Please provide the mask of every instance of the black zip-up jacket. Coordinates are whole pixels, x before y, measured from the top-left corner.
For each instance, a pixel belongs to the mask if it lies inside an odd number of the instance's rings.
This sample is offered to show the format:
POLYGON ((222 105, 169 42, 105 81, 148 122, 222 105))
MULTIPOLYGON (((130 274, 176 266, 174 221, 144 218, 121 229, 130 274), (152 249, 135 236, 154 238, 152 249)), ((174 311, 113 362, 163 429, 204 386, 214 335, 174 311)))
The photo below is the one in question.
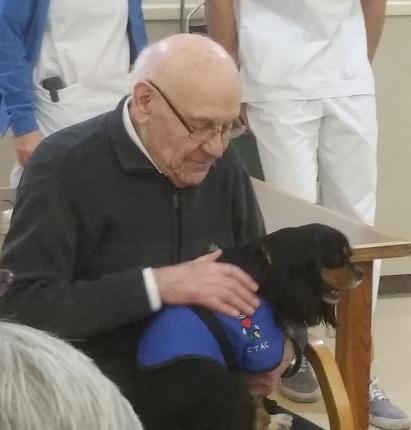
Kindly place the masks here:
POLYGON ((116 110, 63 130, 45 139, 33 155, 21 181, 9 233, 4 243, 1 266, 15 272, 15 280, 8 292, 0 301, 0 317, 13 320, 54 333, 68 340, 95 360, 105 374, 116 382, 131 402, 136 342, 140 324, 151 312, 142 275, 142 268, 168 265, 197 257, 208 252, 212 243, 220 247, 245 243, 264 233, 263 223, 248 176, 232 149, 228 149, 202 183, 195 187, 179 189, 158 172, 130 139, 122 122, 123 99, 116 110))

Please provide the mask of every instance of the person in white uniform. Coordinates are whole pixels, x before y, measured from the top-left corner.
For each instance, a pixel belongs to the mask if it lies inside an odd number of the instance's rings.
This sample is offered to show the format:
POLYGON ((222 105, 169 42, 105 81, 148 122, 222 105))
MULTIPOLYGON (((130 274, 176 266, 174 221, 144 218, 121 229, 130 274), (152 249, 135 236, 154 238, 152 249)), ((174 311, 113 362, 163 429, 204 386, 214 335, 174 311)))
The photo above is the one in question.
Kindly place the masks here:
POLYGON ((0 134, 11 127, 19 164, 12 174, 11 185, 16 187, 22 170, 34 150, 43 138, 60 129, 115 108, 121 98, 130 92, 130 72, 135 58, 147 43, 141 8, 141 0, 84 0, 80 2, 68 0, 0 0, 0 26, 4 32, 0 46, 0 134))
MULTIPOLYGON (((231 53, 240 68, 243 91, 243 118, 255 135, 266 181, 278 188, 356 218, 370 225, 374 224, 376 203, 377 163, 377 129, 374 81, 370 63, 374 56, 383 27, 386 0, 206 0, 206 12, 208 33, 231 53)), ((373 423, 387 429, 409 428, 409 418, 385 397, 374 381, 370 382, 370 418, 373 423)), ((318 385, 304 362, 299 374, 282 383, 282 391, 287 397, 304 402, 316 401, 319 396, 318 385)), ((379 269, 374 269, 373 308, 377 298, 379 269)))

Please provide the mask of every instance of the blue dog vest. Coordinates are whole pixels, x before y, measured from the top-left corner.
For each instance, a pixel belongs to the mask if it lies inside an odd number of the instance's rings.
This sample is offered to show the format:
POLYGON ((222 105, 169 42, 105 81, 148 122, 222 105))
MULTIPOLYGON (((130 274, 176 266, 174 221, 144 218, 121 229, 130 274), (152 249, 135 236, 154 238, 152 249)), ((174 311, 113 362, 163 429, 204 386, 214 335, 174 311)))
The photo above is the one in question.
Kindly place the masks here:
MULTIPOLYGON (((187 358, 197 358, 211 360, 225 367, 229 366, 218 341, 207 323, 203 321, 193 308, 182 306, 168 306, 154 315, 139 340, 137 351, 137 364, 142 369, 148 369, 157 368, 187 358)), ((284 344, 284 332, 274 323, 272 306, 262 298, 261 304, 251 318, 243 315, 237 318, 225 316, 220 314, 214 314, 229 341, 233 355, 235 369, 249 373, 267 372, 277 367, 282 360, 284 344)))

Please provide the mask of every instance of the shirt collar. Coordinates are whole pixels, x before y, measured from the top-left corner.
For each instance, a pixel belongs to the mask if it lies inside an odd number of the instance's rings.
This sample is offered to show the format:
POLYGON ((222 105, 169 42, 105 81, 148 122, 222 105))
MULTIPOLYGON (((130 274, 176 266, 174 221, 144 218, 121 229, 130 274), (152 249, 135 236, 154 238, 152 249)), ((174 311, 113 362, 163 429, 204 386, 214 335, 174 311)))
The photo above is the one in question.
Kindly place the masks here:
POLYGON ((125 129, 129 137, 153 165, 159 173, 163 173, 161 171, 152 158, 136 132, 131 120, 129 110, 128 108, 131 102, 131 95, 126 100, 123 107, 122 118, 125 129))

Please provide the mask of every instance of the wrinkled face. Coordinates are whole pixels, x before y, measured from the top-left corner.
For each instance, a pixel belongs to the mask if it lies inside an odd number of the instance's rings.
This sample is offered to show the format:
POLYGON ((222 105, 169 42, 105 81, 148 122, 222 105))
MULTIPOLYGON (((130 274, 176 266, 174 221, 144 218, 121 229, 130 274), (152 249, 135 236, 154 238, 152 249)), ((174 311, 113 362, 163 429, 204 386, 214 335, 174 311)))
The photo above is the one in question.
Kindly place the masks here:
POLYGON ((200 91, 190 97, 178 97, 178 93, 168 88, 161 88, 155 83, 148 82, 153 89, 153 104, 155 104, 150 120, 150 128, 149 143, 150 153, 162 172, 176 186, 180 188, 197 185, 203 181, 217 160, 228 147, 232 122, 239 116, 240 99, 239 92, 232 88, 206 91, 200 91))

